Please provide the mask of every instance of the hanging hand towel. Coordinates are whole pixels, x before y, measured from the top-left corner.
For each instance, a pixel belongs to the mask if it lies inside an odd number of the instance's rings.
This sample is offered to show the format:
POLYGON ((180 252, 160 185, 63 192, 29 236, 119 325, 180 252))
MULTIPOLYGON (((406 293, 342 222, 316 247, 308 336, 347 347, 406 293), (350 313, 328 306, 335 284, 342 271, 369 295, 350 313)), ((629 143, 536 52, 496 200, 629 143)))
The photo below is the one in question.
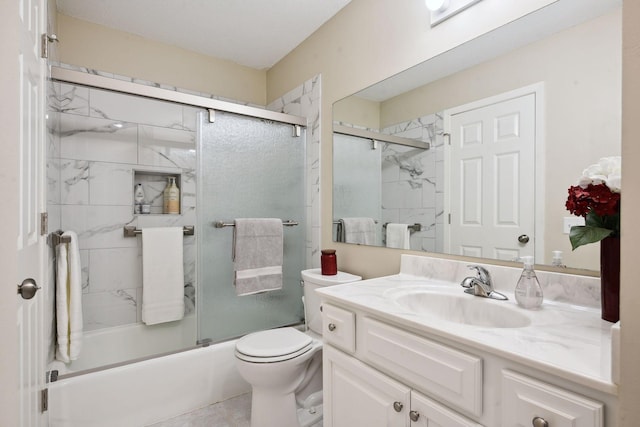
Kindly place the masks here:
POLYGON ((369 245, 375 244, 376 239, 375 226, 375 222, 372 218, 368 218, 342 218, 344 234, 344 242, 349 243, 353 243, 369 245))
POLYGON ((184 317, 184 284, 183 261, 183 227, 142 228, 143 299, 142 306, 142 320, 145 324, 150 325, 179 320, 184 317))
POLYGON ((269 291, 281 289, 283 284, 282 280, 283 248, 283 225, 280 219, 267 218, 235 219, 233 251, 234 269, 234 281, 237 295, 249 295, 269 291))
POLYGON ((386 226, 386 246, 390 248, 410 249, 410 234, 409 225, 407 224, 388 223, 386 226))
POLYGON ((83 326, 82 309, 82 289, 80 257, 78 243, 78 238, 75 232, 67 231, 61 235, 70 239, 70 243, 59 243, 56 248, 56 326, 57 338, 56 359, 68 363, 77 359, 82 347, 83 326))

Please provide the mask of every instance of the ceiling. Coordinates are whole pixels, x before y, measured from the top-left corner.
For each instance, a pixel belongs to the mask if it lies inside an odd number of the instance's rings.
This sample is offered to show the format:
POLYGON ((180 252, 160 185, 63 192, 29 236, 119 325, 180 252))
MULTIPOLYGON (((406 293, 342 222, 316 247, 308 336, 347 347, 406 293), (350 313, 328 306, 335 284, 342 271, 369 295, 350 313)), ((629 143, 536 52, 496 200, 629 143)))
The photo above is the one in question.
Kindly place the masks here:
POLYGON ((152 40, 176 46, 210 56, 227 60, 256 69, 268 69, 285 56, 352 0, 55 0, 59 13, 137 35, 152 40))

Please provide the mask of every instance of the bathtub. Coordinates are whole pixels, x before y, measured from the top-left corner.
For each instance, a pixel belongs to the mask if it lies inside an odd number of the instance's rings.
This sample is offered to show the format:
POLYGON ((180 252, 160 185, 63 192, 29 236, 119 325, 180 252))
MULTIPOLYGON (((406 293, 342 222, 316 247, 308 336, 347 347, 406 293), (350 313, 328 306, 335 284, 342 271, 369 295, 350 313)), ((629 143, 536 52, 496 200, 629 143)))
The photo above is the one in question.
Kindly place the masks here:
POLYGON ((141 323, 114 327, 84 332, 80 356, 77 360, 67 364, 54 360, 49 366, 49 370, 57 370, 60 375, 82 371, 126 361, 147 358, 153 355, 173 352, 194 347, 196 342, 196 316, 188 316, 180 321, 148 326, 141 323))
POLYGON ((49 427, 143 427, 176 416, 249 392, 252 387, 239 376, 235 366, 235 340, 178 353, 60 380, 49 384, 49 427))

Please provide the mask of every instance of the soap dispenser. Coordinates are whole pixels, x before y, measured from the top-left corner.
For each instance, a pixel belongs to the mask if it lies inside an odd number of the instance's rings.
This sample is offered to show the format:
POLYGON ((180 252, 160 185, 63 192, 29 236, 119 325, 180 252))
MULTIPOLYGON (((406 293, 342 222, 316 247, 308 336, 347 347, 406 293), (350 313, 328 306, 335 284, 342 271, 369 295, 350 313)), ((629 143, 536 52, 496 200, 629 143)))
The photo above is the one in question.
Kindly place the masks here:
POLYGON ((524 268, 515 289, 515 298, 519 306, 528 309, 537 309, 542 305, 543 299, 543 293, 533 268, 533 256, 523 256, 522 260, 524 264, 524 268))

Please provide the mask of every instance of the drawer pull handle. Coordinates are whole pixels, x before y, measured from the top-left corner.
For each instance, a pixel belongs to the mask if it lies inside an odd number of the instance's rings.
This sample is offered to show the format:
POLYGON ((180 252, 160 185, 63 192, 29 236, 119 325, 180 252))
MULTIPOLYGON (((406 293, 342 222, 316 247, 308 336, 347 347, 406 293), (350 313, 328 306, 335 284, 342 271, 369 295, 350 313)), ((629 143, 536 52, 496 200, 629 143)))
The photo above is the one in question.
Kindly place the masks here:
POLYGON ((401 402, 397 401, 393 403, 394 410, 397 412, 401 412, 403 408, 403 404, 401 402))
POLYGON ((533 418, 532 422, 532 426, 535 427, 549 427, 549 423, 543 418, 537 416, 533 418))
POLYGON ((334 331, 336 329, 336 325, 332 323, 329 323, 328 326, 329 331, 334 331))
POLYGON ((410 411, 409 414, 410 420, 414 422, 418 421, 420 415, 419 412, 415 411, 410 411))

